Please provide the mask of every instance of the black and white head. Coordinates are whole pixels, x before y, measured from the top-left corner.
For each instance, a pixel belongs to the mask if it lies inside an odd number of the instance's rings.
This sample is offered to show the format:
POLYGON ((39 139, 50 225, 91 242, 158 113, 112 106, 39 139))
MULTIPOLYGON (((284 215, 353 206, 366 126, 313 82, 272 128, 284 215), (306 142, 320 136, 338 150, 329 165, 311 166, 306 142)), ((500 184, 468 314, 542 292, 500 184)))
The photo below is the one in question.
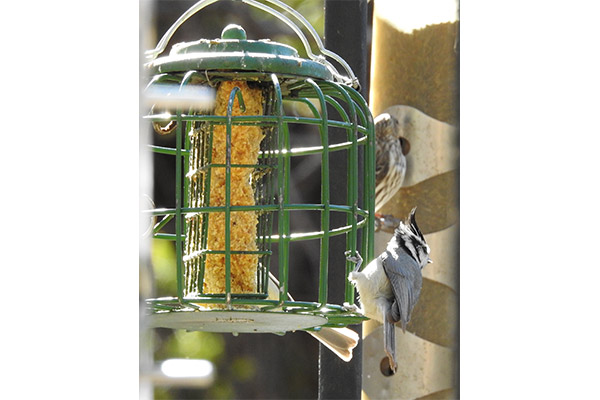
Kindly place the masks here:
POLYGON ((402 248, 416 260, 422 268, 428 263, 434 262, 429 257, 430 249, 423 235, 417 225, 415 217, 416 207, 411 210, 408 219, 404 222, 401 221, 395 232, 394 236, 400 248, 402 248))

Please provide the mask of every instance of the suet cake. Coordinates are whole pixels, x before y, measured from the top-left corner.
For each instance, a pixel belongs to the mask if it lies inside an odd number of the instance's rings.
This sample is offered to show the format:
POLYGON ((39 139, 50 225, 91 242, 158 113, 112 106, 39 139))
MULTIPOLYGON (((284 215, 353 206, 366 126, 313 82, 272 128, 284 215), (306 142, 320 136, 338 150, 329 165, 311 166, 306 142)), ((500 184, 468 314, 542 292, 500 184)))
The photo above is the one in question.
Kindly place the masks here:
MULTIPOLYGON (((260 88, 252 88, 244 81, 223 81, 218 87, 216 97, 215 115, 225 116, 231 91, 237 86, 240 90, 244 100, 245 112, 242 112, 236 96, 232 111, 233 116, 263 115, 263 96, 260 88)), ((231 129, 231 164, 257 165, 260 144, 264 136, 261 126, 233 125, 231 129)), ((231 212, 230 229, 230 247, 232 251, 257 251, 257 230, 258 214, 254 211, 231 212)), ((231 293, 257 293, 257 276, 258 254, 231 254, 231 293)), ((255 196, 251 181, 254 168, 248 167, 231 167, 230 202, 231 206, 248 205, 255 205, 255 196)), ((226 293, 225 273, 225 254, 208 254, 206 258, 203 285, 204 293, 226 293)), ((225 250, 225 212, 209 213, 206 247, 209 250, 225 250)), ((224 206, 226 201, 226 167, 212 167, 210 171, 210 195, 209 206, 224 206)), ((213 164, 225 164, 227 151, 226 125, 215 125, 213 134, 211 151, 213 164)))

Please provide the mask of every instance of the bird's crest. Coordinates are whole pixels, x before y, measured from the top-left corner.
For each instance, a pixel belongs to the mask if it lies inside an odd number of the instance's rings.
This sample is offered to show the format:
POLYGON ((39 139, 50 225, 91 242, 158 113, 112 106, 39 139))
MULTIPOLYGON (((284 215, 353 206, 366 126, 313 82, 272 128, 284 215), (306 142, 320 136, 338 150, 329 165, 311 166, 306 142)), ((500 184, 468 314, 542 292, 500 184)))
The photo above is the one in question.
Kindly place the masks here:
POLYGON ((410 230, 424 242, 425 242, 425 239, 422 233, 418 227, 415 219, 416 207, 414 207, 411 211, 409 215, 409 224, 410 230))
POLYGON ((399 225, 395 231, 395 236, 399 237, 406 236, 413 236, 419 239, 425 243, 425 239, 422 233, 418 227, 415 217, 416 207, 414 207, 411 211, 406 221, 400 221, 399 225))

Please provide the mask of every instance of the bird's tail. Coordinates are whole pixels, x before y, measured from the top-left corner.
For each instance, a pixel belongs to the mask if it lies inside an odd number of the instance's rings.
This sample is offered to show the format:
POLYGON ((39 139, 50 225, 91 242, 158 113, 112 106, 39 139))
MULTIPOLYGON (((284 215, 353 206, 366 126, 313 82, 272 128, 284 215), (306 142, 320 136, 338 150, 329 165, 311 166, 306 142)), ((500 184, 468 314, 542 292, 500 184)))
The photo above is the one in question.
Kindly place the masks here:
POLYGON ((359 334, 348 328, 331 328, 325 327, 318 331, 306 331, 332 351, 343 360, 347 362, 352 359, 352 350, 357 346, 359 339, 359 334))
MULTIPOLYGON (((355 332, 348 328, 333 328, 325 327, 318 331, 306 331, 322 343, 342 359, 347 362, 352 359, 352 350, 357 346, 359 339, 359 335, 355 332)), ((271 300, 276 300, 279 295, 279 282, 269 271, 269 277, 268 298, 271 300)), ((294 301, 293 297, 288 292, 288 298, 292 301, 294 301)))

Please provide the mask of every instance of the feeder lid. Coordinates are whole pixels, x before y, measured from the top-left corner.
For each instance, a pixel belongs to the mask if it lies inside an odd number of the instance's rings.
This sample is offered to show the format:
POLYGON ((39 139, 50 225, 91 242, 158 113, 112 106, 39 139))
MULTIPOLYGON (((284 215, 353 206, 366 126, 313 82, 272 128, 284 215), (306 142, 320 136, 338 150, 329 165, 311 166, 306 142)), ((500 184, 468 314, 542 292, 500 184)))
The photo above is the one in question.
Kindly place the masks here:
POLYGON ((183 72, 191 70, 250 71, 265 73, 276 73, 302 76, 332 81, 333 75, 327 66, 319 62, 299 57, 297 50, 290 46, 265 39, 259 40, 248 40, 244 29, 240 25, 230 24, 222 32, 221 38, 212 40, 202 39, 197 41, 177 43, 172 48, 168 56, 158 58, 146 64, 153 74, 162 73, 183 72))

